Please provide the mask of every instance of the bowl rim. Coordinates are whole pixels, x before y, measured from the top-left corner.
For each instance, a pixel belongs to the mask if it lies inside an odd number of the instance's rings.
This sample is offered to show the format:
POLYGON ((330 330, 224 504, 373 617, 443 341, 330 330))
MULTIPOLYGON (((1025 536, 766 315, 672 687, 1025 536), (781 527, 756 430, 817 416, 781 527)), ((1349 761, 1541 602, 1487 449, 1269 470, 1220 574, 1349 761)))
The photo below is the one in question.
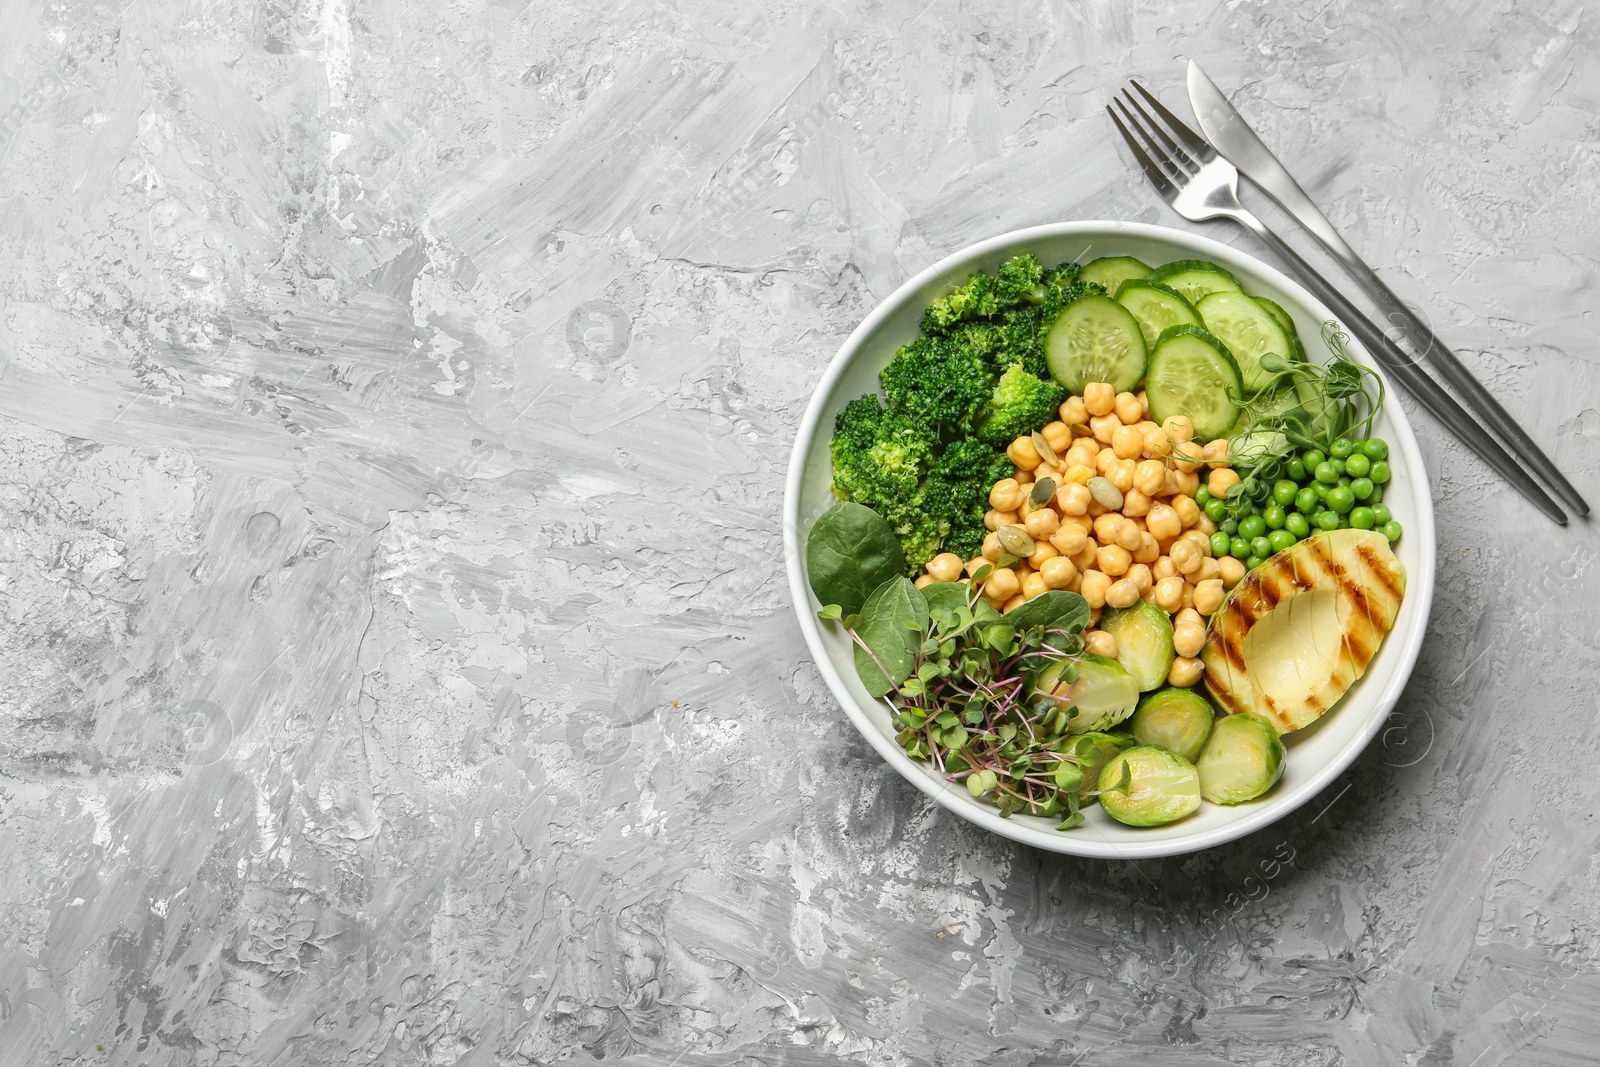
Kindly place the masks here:
MULTIPOLYGON (((1009 839, 1047 851, 1091 858, 1130 860, 1187 854, 1230 842, 1278 821, 1318 795, 1365 750, 1390 716, 1412 674, 1426 634, 1436 576, 1436 532, 1429 480, 1414 433, 1389 379, 1383 411, 1394 431, 1386 435, 1403 455, 1408 476, 1416 480, 1416 518, 1406 537, 1419 540, 1423 566, 1417 575, 1407 574, 1407 598, 1421 598, 1412 630, 1388 635, 1400 640, 1398 669, 1373 701, 1367 722, 1334 758, 1315 770, 1296 795, 1287 795, 1232 822, 1185 837, 1120 844, 1078 833, 1049 832, 1001 815, 951 784, 936 782, 875 726, 844 683, 824 645, 805 572, 799 513, 805 462, 822 419, 824 404, 844 372, 882 323, 923 287, 956 271, 971 271, 967 264, 1007 248, 1042 239, 1117 234, 1173 243, 1219 263, 1237 259, 1294 297, 1298 307, 1325 321, 1339 318, 1294 280, 1259 258, 1209 237, 1165 226, 1108 219, 1046 224, 1003 233, 956 250, 910 278, 879 303, 843 342, 816 384, 797 431, 786 476, 783 521, 785 563, 792 601, 807 645, 829 689, 855 728, 890 766, 925 795, 954 814, 1009 839)), ((1369 367, 1374 363, 1358 340, 1347 342, 1348 354, 1369 367)))

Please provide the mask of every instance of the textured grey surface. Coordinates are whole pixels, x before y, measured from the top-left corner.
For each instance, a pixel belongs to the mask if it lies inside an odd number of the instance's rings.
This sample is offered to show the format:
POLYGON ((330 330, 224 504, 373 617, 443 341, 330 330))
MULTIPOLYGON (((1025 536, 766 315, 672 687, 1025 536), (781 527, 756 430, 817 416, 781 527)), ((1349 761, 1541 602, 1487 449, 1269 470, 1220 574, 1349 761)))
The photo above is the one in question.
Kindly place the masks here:
POLYGON ((782 578, 778 503, 788 448, 810 386, 851 326, 908 274, 969 241, 1027 223, 1093 217, 1173 221, 1139 183, 1100 109, 1121 78, 1139 72, 1178 105, 1183 56, 1199 58, 1398 291, 1418 302, 1593 497, 1600 493, 1600 381, 1595 353, 1600 75, 1596 21, 1578 2, 1084 3, 789 6, 261 0, 255 4, 6 1, 0 8, 0 494, 0 712, 0 1064, 520 1064, 622 1059, 643 1064, 1547 1064, 1592 1062, 1600 981, 1596 681, 1600 538, 1544 525, 1424 417, 1417 420, 1436 485, 1442 563, 1428 646, 1391 731, 1311 807, 1235 847, 1171 861, 1105 865, 1038 854, 978 832, 931 807, 852 735, 800 643, 782 578))

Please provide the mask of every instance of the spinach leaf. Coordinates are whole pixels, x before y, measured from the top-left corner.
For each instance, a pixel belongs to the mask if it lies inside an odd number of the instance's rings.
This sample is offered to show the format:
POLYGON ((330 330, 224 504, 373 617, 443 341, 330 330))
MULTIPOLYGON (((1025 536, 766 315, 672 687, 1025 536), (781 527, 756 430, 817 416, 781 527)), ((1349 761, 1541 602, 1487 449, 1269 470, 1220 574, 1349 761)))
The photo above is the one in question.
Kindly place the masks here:
POLYGON ((1004 616, 1006 622, 1021 631, 1040 625, 1047 630, 1060 629, 1076 633, 1088 622, 1090 611, 1085 599, 1078 594, 1062 590, 1050 590, 1018 606, 1004 616))
POLYGON ((888 523, 873 510, 857 503, 845 502, 835 505, 821 515, 812 526, 806 546, 808 576, 813 591, 823 605, 836 604, 848 615, 859 612, 871 592, 889 579, 905 574, 906 564, 899 540, 888 523))
POLYGON ((909 677, 929 622, 929 611, 926 599, 908 578, 901 576, 882 583, 867 598, 855 631, 860 642, 855 649, 856 668, 865 688, 873 697, 882 697, 909 677))
POLYGON ((928 605, 930 612, 955 611, 967 606, 971 588, 966 582, 951 582, 930 583, 921 590, 928 605))

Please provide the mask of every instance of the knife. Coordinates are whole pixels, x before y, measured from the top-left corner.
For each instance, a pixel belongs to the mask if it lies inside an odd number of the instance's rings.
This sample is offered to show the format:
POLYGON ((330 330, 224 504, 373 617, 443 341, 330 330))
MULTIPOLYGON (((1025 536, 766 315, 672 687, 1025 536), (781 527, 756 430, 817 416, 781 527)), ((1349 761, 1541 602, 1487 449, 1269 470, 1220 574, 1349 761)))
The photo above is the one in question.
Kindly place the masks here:
POLYGON ((1343 239, 1318 207, 1200 67, 1190 59, 1187 80, 1190 102, 1203 133, 1215 149, 1309 232, 1378 305, 1383 316, 1442 377, 1461 394, 1488 426, 1514 445, 1526 463, 1580 516, 1589 514, 1590 506, 1516 419, 1509 414, 1450 349, 1396 295, 1343 239))

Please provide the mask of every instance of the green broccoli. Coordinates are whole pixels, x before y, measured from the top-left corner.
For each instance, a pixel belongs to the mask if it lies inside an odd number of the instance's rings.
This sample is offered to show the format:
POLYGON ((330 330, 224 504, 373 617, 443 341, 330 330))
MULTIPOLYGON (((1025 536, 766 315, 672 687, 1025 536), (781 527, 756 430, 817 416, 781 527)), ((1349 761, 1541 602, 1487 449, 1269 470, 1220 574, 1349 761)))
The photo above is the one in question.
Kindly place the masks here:
POLYGON ((834 472, 833 491, 838 500, 853 500, 871 508, 895 525, 894 515, 909 507, 932 457, 936 435, 898 409, 882 407, 877 396, 869 394, 852 401, 838 416, 830 449, 834 472))
POLYGON ((1038 259, 1032 253, 1025 253, 1007 260, 997 269, 995 295, 999 310, 1005 310, 1026 303, 1035 303, 1044 297, 1044 289, 1042 282, 1045 272, 1038 259))
POLYGON ((946 297, 934 301, 925 312, 921 326, 925 334, 945 333, 961 323, 972 319, 989 317, 1043 298, 1045 289, 1042 283, 1045 273, 1037 258, 1030 253, 1024 253, 1002 263, 994 275, 973 273, 966 282, 946 297))
POLYGON ((919 493, 921 507, 945 527, 944 549, 969 559, 978 553, 987 532, 983 521, 988 505, 988 492, 995 482, 1012 474, 1012 463, 1003 451, 970 437, 952 442, 933 462, 926 480, 919 493))
POLYGON ((899 350, 879 377, 890 406, 903 412, 913 420, 943 433, 959 433, 974 420, 993 388, 994 373, 979 351, 949 338, 923 335, 899 350))
POLYGON ((1075 281, 1081 269, 1078 263, 1070 261, 1058 265, 1045 271, 1040 283, 1047 288, 1064 288, 1075 281))
POLYGON ((1057 408, 1065 398, 1066 390, 1052 379, 1039 377, 1025 369, 1021 364, 1014 364, 1001 375, 992 395, 990 405, 976 431, 979 438, 995 446, 1003 446, 1018 436, 1032 433, 1057 417, 1057 408))

